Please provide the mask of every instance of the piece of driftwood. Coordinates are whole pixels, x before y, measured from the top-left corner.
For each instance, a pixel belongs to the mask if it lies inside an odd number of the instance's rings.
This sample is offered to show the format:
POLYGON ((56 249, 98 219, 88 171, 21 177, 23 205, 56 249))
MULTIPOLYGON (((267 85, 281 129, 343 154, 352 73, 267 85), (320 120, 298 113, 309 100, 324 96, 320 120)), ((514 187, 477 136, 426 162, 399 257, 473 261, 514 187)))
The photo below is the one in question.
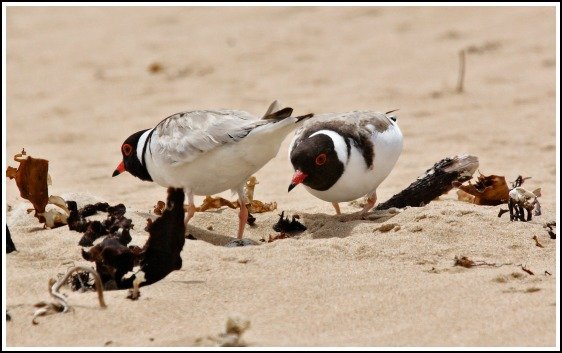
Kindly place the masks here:
POLYGON ((415 207, 422 207, 441 195, 450 191, 453 187, 453 182, 463 182, 471 179, 479 164, 477 156, 461 155, 456 157, 442 159, 406 188, 385 202, 378 205, 375 210, 383 210, 391 208, 403 208, 408 206, 415 207))

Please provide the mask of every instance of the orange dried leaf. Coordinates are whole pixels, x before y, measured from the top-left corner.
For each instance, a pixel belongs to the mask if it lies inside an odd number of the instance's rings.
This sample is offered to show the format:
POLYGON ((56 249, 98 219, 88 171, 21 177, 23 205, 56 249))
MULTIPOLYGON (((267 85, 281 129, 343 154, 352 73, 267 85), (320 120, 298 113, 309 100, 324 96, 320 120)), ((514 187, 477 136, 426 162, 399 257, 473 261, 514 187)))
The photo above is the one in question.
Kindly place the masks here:
POLYGON ((273 211, 273 210, 277 209, 277 203, 275 202, 268 203, 264 203, 258 200, 253 200, 251 203, 251 212, 256 213, 260 213, 273 211))
MULTIPOLYGON (((461 191, 475 197, 471 202, 478 205, 489 205, 493 206, 505 203, 509 200, 509 188, 504 176, 492 175, 487 176, 480 174, 475 184, 473 184, 469 181, 468 185, 461 185, 457 186, 461 191)), ((465 201, 469 198, 464 194, 458 193, 459 200, 465 201)))
POLYGON ((204 200, 201 206, 200 207, 196 207, 196 211, 201 212, 203 212, 209 209, 218 209, 224 206, 226 206, 234 209, 238 207, 231 202, 221 197, 213 197, 209 195, 207 195, 204 200))

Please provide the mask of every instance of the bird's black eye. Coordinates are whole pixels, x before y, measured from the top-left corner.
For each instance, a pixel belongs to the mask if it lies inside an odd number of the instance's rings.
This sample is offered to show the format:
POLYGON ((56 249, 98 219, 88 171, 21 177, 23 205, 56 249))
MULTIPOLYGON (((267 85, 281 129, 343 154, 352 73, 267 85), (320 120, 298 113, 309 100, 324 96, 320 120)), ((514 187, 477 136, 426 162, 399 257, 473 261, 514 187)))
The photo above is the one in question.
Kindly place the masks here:
POLYGON ((133 149, 131 145, 127 144, 124 144, 122 147, 123 154, 126 156, 130 156, 132 152, 133 149))
POLYGON ((327 158, 326 154, 322 153, 323 154, 318 155, 315 160, 316 165, 319 166, 325 164, 327 158))

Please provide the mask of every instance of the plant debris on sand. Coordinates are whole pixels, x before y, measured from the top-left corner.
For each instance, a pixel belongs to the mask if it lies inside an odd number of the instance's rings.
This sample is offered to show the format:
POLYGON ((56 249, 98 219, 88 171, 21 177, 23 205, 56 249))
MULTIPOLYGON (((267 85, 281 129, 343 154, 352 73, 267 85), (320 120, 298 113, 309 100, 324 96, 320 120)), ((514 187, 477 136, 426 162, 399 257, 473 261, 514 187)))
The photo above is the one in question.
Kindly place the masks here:
POLYGON ((92 246, 94 241, 102 236, 109 235, 117 238, 122 245, 127 245, 132 239, 130 235, 130 231, 134 226, 131 219, 125 217, 126 208, 122 203, 114 206, 110 206, 106 203, 99 203, 86 205, 78 211, 76 202, 72 201, 67 202, 70 213, 68 220, 69 229, 85 233, 83 237, 79 240, 79 245, 87 247, 92 246), (96 212, 107 212, 108 216, 103 222, 97 221, 90 221, 85 218, 98 213, 96 212))
POLYGON ((99 244, 86 251, 82 250, 82 255, 84 259, 95 262, 97 271, 100 275, 105 286, 114 284, 117 289, 133 288, 138 276, 145 279, 139 286, 149 285, 160 280, 173 271, 181 268, 182 262, 180 255, 185 242, 185 231, 184 218, 185 212, 183 207, 184 195, 183 189, 169 188, 166 206, 161 216, 148 226, 149 238, 143 247, 133 246, 125 247, 116 236, 108 236, 99 244), (123 276, 132 270, 136 266, 140 266, 139 270, 131 276, 123 276))
POLYGON ((66 220, 68 216, 68 211, 63 199, 58 196, 48 196, 48 186, 50 183, 50 178, 48 174, 48 160, 36 158, 27 155, 24 148, 22 152, 14 156, 14 160, 19 163, 18 168, 8 166, 6 172, 6 177, 16 180, 16 184, 20 192, 20 196, 32 203, 35 217, 47 228, 55 228, 66 224, 66 220), (61 212, 55 209, 46 210, 47 204, 52 204, 62 208, 64 212, 61 212))
POLYGON ((282 232, 286 233, 295 232, 300 232, 304 231, 308 228, 297 220, 301 218, 298 214, 293 215, 291 220, 289 220, 289 216, 284 217, 284 211, 279 215, 280 217, 277 223, 273 225, 273 229, 277 232, 282 232))
POLYGON ((500 217, 505 213, 509 212, 510 216, 510 221, 531 221, 532 217, 532 212, 534 209, 534 216, 541 216, 541 207, 538 199, 541 195, 541 188, 536 189, 531 192, 521 187, 525 180, 530 179, 530 177, 522 177, 521 175, 512 183, 512 187, 508 193, 508 210, 502 209, 499 210, 498 217, 500 217), (525 219, 525 210, 527 210, 527 216, 525 219))
POLYGON ((480 173, 474 185, 469 180, 467 185, 463 185, 459 183, 455 183, 454 186, 458 188, 457 194, 459 200, 465 201, 479 205, 488 205, 493 206, 505 203, 509 200, 509 189, 504 176, 494 175, 486 176, 480 173))

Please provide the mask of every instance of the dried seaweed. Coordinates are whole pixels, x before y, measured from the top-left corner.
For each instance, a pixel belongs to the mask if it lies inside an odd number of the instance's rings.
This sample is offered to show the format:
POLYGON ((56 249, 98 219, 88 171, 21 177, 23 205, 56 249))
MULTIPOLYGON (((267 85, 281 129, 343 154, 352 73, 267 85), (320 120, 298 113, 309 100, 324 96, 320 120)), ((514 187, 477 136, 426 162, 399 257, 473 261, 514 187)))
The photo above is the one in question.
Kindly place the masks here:
POLYGON ((27 155, 23 148, 22 152, 14 156, 14 160, 20 163, 18 168, 8 167, 6 171, 6 176, 11 179, 15 179, 22 198, 29 200, 32 204, 35 211, 34 216, 39 219, 39 223, 44 223, 45 228, 55 228, 66 224, 66 220, 69 212, 62 198, 58 196, 48 196, 48 186, 50 183, 50 178, 48 174, 48 160, 35 158, 27 155), (52 204, 62 208, 64 213, 54 209, 46 210, 47 204, 52 204))
POLYGON ((91 273, 94 278, 100 307, 105 308, 106 306, 103 295, 103 289, 100 277, 93 269, 81 266, 77 266, 69 269, 65 275, 57 281, 53 279, 49 279, 48 290, 49 294, 55 299, 55 303, 49 303, 41 302, 34 305, 39 308, 35 312, 32 321, 34 325, 38 325, 37 317, 60 312, 64 313, 68 311, 71 307, 68 305, 66 297, 59 293, 60 287, 67 282, 73 273, 79 271, 83 271, 91 273))
POLYGON ((548 229, 547 231, 551 239, 556 239, 556 231, 555 233, 556 225, 556 221, 554 221, 552 222, 546 223, 543 227, 548 229))
POLYGON ((102 242, 93 247, 88 251, 82 250, 82 256, 86 261, 96 262, 96 270, 99 274, 105 287, 109 282, 111 287, 114 283, 117 288, 127 288, 122 283, 122 277, 130 271, 132 271, 135 264, 135 257, 132 251, 126 246, 120 243, 116 237, 111 236, 105 238, 102 242))
POLYGON ((229 317, 226 323, 226 327, 225 332, 217 335, 209 335, 204 337, 200 337, 195 340, 195 346, 203 346, 226 347, 243 347, 247 346, 246 342, 241 337, 244 332, 250 328, 250 321, 246 319, 238 317, 233 318, 229 317))
MULTIPOLYGON (((291 235, 287 233, 283 232, 280 233, 276 235, 269 235, 267 242, 270 243, 277 240, 291 238, 291 235)), ((261 240, 264 241, 265 241, 265 239, 261 240)))
MULTIPOLYGON (((131 288, 151 284, 167 276, 171 271, 181 269, 182 261, 180 254, 185 242, 184 210, 183 205, 185 195, 182 189, 168 188, 167 204, 162 215, 154 221, 147 227, 150 234, 149 238, 143 247, 132 246, 126 247, 117 236, 108 236, 99 244, 93 247, 88 251, 82 250, 82 255, 84 259, 95 262, 98 271, 105 286, 114 284, 118 289, 131 288), (140 269, 130 276, 124 277, 127 273, 131 272, 135 266, 140 266, 140 269)), ((119 207, 108 208, 108 212, 113 212, 114 215, 123 215, 125 211, 121 204, 119 207)))
POLYGON ((69 281, 70 286, 73 291, 78 291, 83 292, 95 290, 94 277, 90 278, 90 273, 86 271, 78 271, 70 276, 69 281))
POLYGON ((465 256, 459 257, 455 256, 455 261, 454 266, 461 266, 467 268, 469 268, 475 266, 475 262, 471 260, 467 257, 465 256))
POLYGON ((250 203, 250 208, 248 208, 252 211, 250 212, 259 213, 269 212, 277 209, 277 203, 274 201, 269 203, 265 203, 261 201, 257 200, 252 200, 250 203))
MULTIPOLYGON (((269 212, 277 209, 277 203, 275 202, 265 203, 254 198, 255 185, 259 184, 255 176, 251 176, 246 183, 245 191, 248 204, 249 211, 253 213, 260 213, 269 212)), ((240 208, 239 201, 234 201, 232 202, 221 197, 214 197, 207 195, 200 207, 196 207, 196 211, 201 212, 211 209, 218 209, 225 206, 233 209, 240 208)))
POLYGON ((458 188, 457 194, 459 200, 473 203, 479 205, 489 205, 493 206, 505 203, 507 203, 509 196, 509 189, 504 176, 492 175, 486 176, 480 173, 475 183, 473 185, 470 180, 466 186, 459 183, 454 183, 453 185, 458 188))
POLYGON ((6 226, 6 253, 8 254, 14 251, 18 251, 17 250, 14 243, 13 243, 9 229, 7 225, 6 226))
POLYGON ((532 217, 532 213, 533 209, 538 206, 538 210, 535 210, 535 215, 540 215, 540 205, 538 199, 541 195, 541 189, 539 188, 531 192, 521 187, 516 187, 510 190, 509 195, 508 207, 510 214, 510 221, 531 221, 532 217), (525 219, 524 212, 527 209, 527 216, 525 219))
POLYGON ((535 245, 538 247, 544 248, 544 247, 539 241, 537 236, 535 236, 537 235, 533 236, 533 240, 535 241, 535 245))
POLYGON ((253 226, 255 225, 256 218, 251 214, 250 213, 248 214, 247 223, 248 225, 253 226))
POLYGON ((22 149, 22 152, 14 156, 14 160, 20 163, 17 169, 9 166, 6 171, 6 176, 11 179, 15 179, 21 197, 28 200, 32 203, 35 210, 35 215, 44 213, 46 205, 48 204, 48 160, 35 158, 26 155, 25 149, 22 149))
POLYGON ((125 217, 126 208, 122 203, 114 206, 110 206, 106 203, 87 204, 78 211, 76 202, 72 201, 67 202, 70 213, 68 220, 69 229, 85 233, 83 237, 79 240, 79 245, 87 247, 92 246, 95 240, 103 236, 110 235, 117 237, 121 244, 126 245, 132 240, 130 233, 130 229, 134 227, 131 219, 125 217), (85 218, 96 214, 99 212, 108 212, 107 218, 103 222, 99 221, 89 221, 85 218))
POLYGON ((307 229, 303 224, 299 222, 300 216, 296 214, 292 216, 292 220, 290 222, 288 216, 284 219, 284 210, 280 215, 279 221, 273 226, 273 230, 277 232, 283 232, 287 233, 294 232, 301 232, 307 229))
POLYGON ((454 266, 459 266, 463 267, 468 268, 479 266, 500 267, 506 265, 510 265, 506 263, 503 264, 489 263, 485 261, 479 260, 474 261, 465 256, 455 256, 454 260, 455 260, 453 267, 454 266))
POLYGON ((162 213, 165 207, 165 202, 161 201, 158 201, 156 205, 154 206, 153 213, 157 215, 162 215, 162 213))
POLYGON ((157 281, 163 278, 173 271, 181 269, 182 261, 180 254, 185 243, 185 231, 183 202, 185 197, 183 189, 168 188, 167 206, 161 217, 160 217, 153 222, 149 229, 150 236, 143 248, 141 262, 140 260, 141 269, 145 274, 146 281, 141 285, 148 285, 157 281))
POLYGON ((522 177, 520 174, 515 181, 511 182, 512 186, 508 193, 508 210, 500 209, 498 215, 499 218, 505 213, 509 212, 511 221, 521 221, 523 222, 532 220, 532 214, 539 217, 542 213, 541 210, 541 206, 537 198, 541 196, 541 189, 539 188, 532 192, 528 191, 521 187, 525 180, 532 178, 530 177, 522 177), (527 210, 527 217, 525 217, 525 210, 527 210))
POLYGON ((218 209, 224 206, 226 206, 233 209, 238 208, 231 202, 221 197, 213 197, 209 195, 207 195, 204 200, 201 206, 200 207, 196 207, 196 211, 201 212, 203 212, 209 209, 218 209))
POLYGON ((534 275, 534 274, 530 269, 526 268, 527 267, 521 264, 518 266, 520 266, 522 270, 530 275, 534 275))

